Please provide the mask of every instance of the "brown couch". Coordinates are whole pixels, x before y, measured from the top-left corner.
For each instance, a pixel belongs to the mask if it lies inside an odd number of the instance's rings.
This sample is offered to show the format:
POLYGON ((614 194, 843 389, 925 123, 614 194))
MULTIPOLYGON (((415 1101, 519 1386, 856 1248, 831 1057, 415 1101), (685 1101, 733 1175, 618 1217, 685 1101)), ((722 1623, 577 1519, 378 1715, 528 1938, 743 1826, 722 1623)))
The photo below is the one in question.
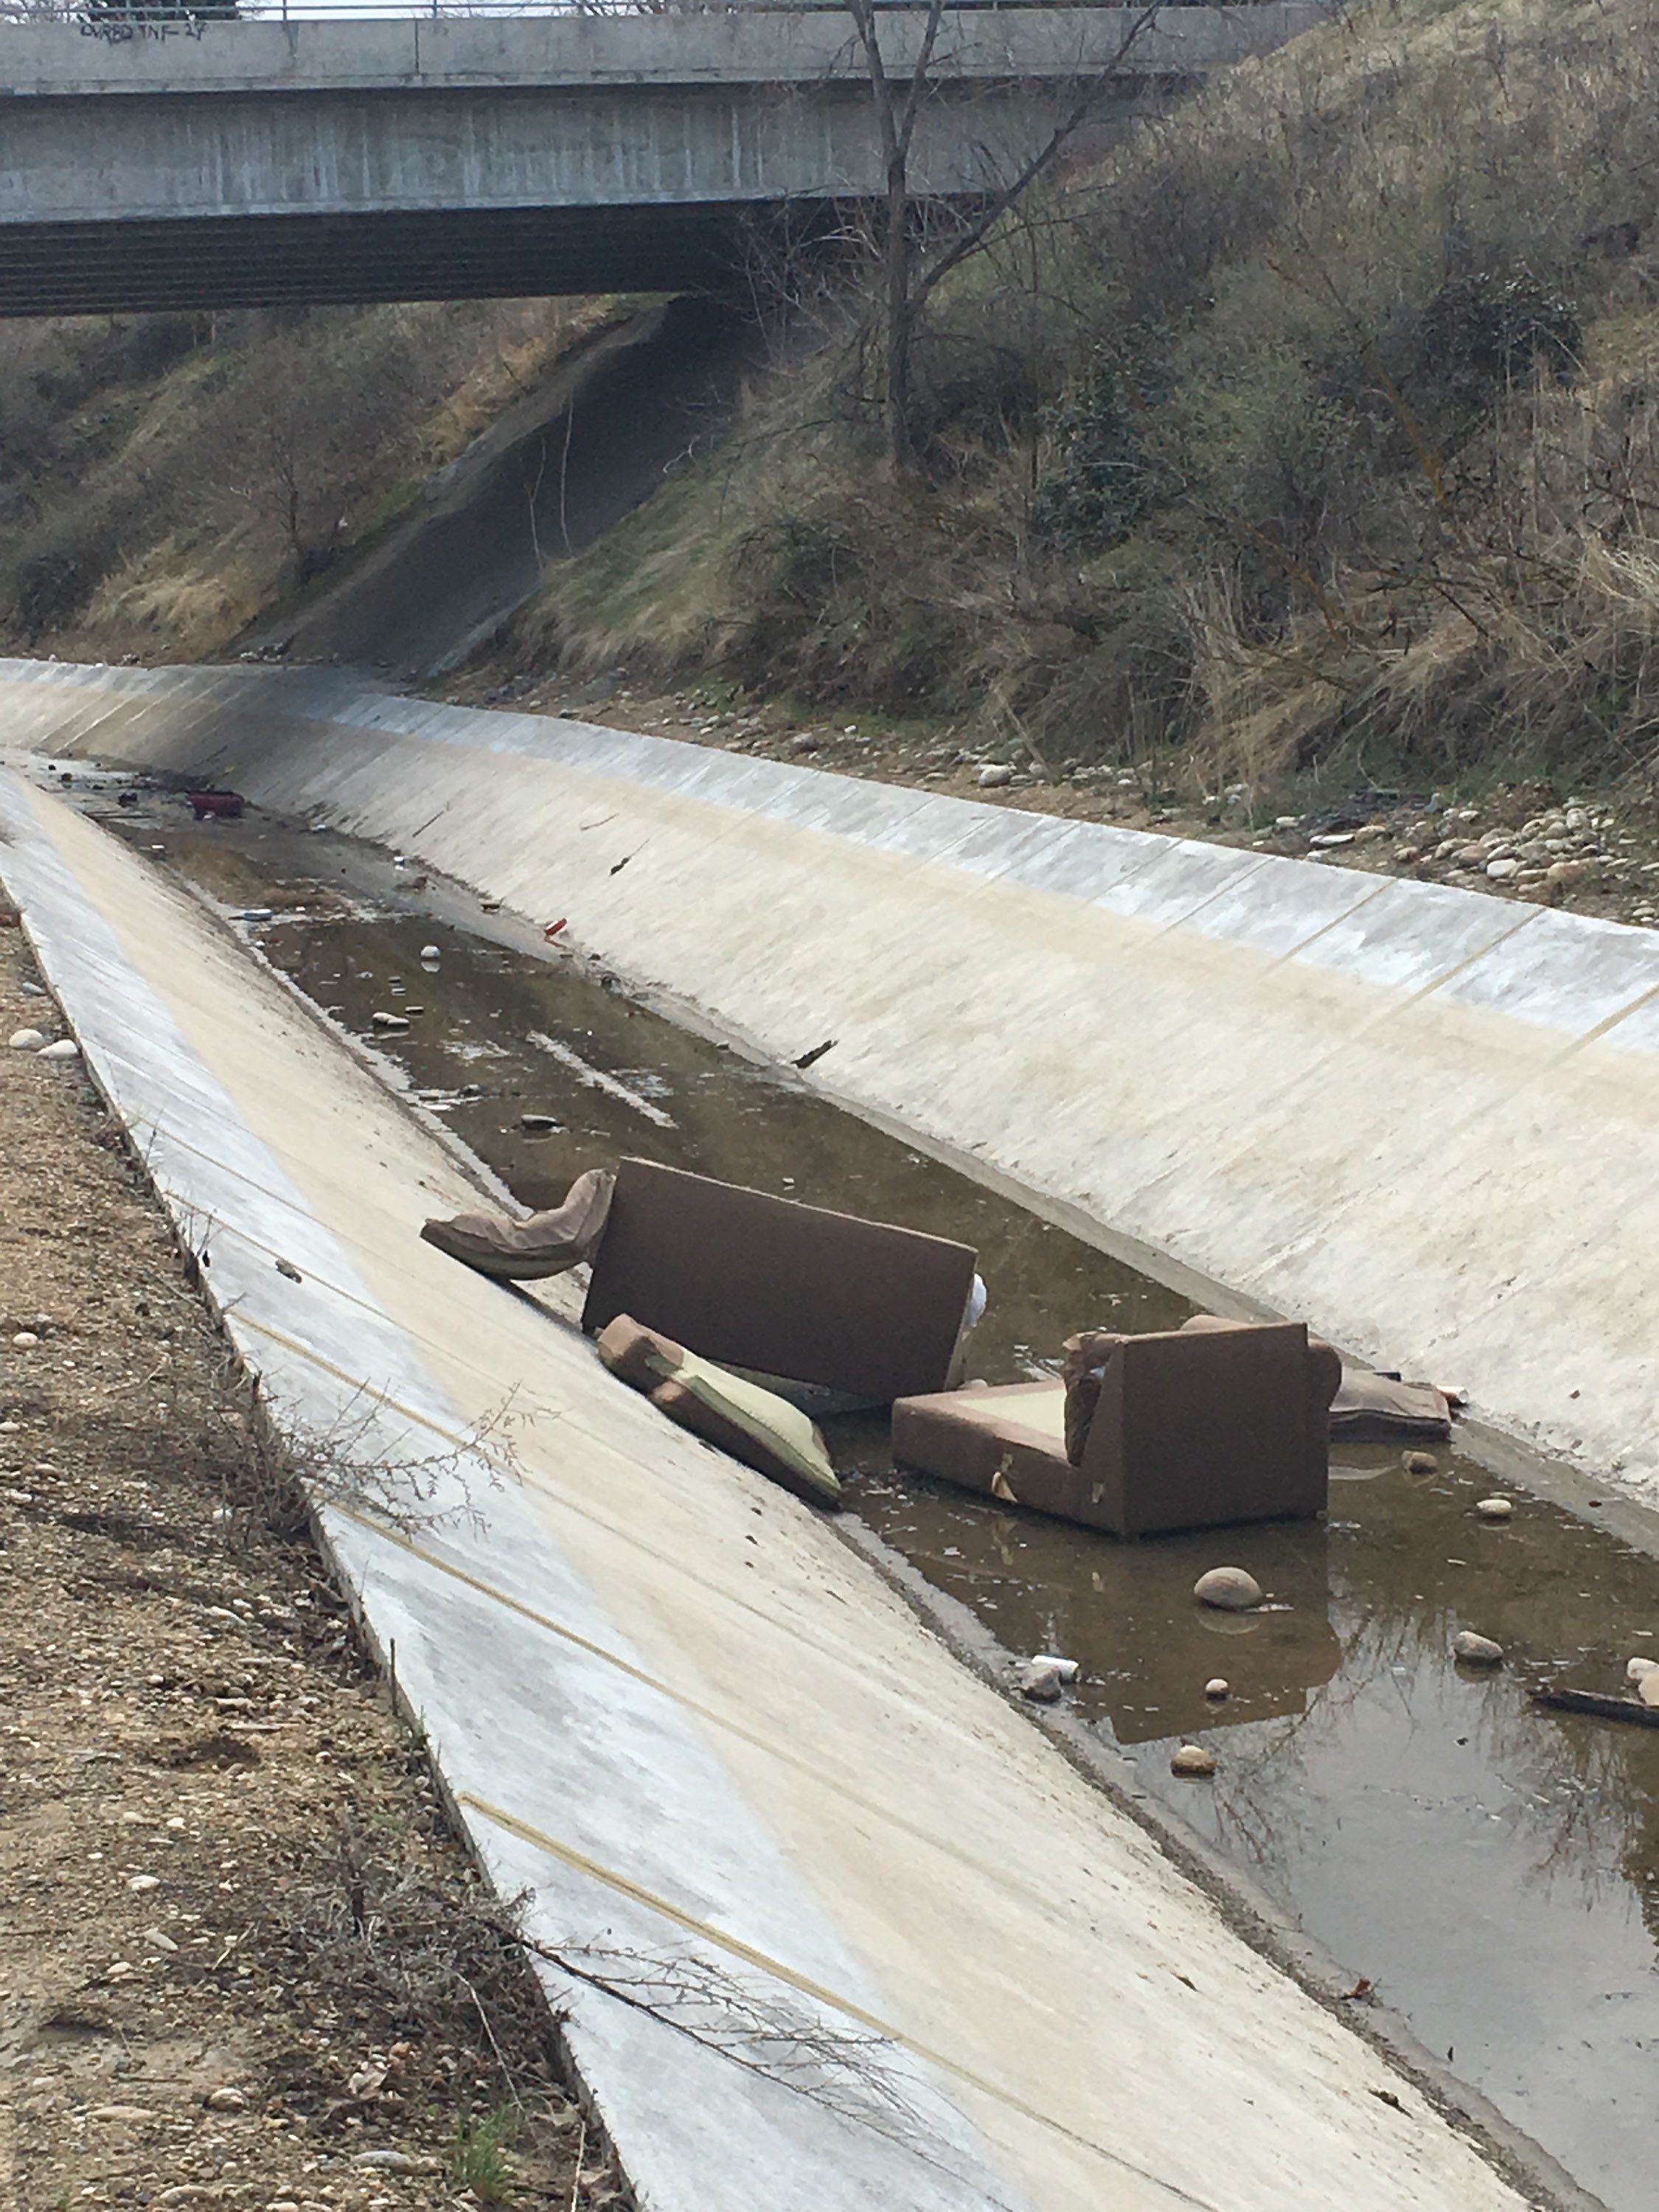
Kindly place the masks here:
POLYGON ((1211 1324, 1133 1336, 1091 1331, 1067 1344, 1067 1380, 902 1398, 893 1407, 893 1451, 896 1463, 1123 1536, 1268 1518, 1316 1516, 1328 1502, 1328 1409, 1341 1381, 1341 1362, 1333 1348, 1309 1337, 1305 1324, 1211 1324))
POLYGON ((975 1272, 975 1252, 954 1242, 812 1206, 630 1158, 620 1164, 604 1237, 596 1252, 582 1326, 593 1336, 624 1313, 705 1358, 749 1373, 822 1386, 878 1405, 910 1392, 942 1390, 948 1381, 975 1272))

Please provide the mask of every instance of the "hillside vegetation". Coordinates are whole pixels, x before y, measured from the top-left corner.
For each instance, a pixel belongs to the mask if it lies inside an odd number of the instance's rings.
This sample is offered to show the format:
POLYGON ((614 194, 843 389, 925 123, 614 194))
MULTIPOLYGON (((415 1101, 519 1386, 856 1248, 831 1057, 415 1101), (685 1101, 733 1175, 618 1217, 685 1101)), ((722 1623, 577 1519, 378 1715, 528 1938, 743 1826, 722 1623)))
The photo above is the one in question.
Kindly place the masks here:
POLYGON ((210 657, 230 644, 257 616, 292 601, 375 543, 430 480, 602 318, 600 303, 566 301, 0 323, 0 641, 13 650, 149 659, 210 657))
POLYGON ((1646 768, 1654 750, 1659 568, 1659 18, 1638 0, 1480 0, 1447 6, 1412 1, 1343 20, 1236 75, 1028 203, 937 297, 920 362, 922 471, 893 481, 858 377, 858 302, 815 357, 761 379, 736 434, 579 560, 551 571, 501 659, 521 672, 641 664, 664 678, 708 672, 829 704, 948 717, 966 734, 1069 760, 1125 760, 1168 748, 1197 781, 1262 782, 1322 763, 1425 787, 1483 764, 1577 777, 1646 768))

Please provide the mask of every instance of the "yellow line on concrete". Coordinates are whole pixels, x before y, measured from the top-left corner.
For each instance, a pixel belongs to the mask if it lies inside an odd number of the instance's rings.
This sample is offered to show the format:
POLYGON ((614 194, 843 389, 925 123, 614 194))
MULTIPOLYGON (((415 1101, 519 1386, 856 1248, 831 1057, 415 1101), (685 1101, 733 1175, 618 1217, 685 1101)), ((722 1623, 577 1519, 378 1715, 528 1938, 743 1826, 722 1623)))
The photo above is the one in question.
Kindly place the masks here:
POLYGON ((703 1919, 519 1817, 468 1790, 459 1790, 456 1801, 503 1829, 762 1972, 864 2027, 1005 2107, 1124 2172, 1164 2191, 1174 2201, 1204 2212, 1220 2212, 1220 2209, 1012 2094, 1001 2085, 918 2039, 863 2005, 703 1919))

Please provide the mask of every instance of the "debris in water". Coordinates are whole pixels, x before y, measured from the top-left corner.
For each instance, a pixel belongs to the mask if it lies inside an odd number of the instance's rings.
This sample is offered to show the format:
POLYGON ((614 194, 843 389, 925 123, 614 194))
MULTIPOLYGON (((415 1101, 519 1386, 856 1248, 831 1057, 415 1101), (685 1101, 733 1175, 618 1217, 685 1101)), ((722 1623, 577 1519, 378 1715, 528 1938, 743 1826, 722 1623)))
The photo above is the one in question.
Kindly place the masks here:
POLYGON ((1218 1609, 1234 1611, 1253 1610, 1261 1604, 1264 1594, 1259 1583, 1246 1570, 1235 1566, 1222 1566, 1209 1570, 1199 1577, 1194 1587, 1194 1596, 1202 1604, 1218 1609))
POLYGON ((1495 1667, 1502 1664, 1504 1656, 1503 1647, 1492 1639, 1472 1631, 1462 1630, 1454 1637, 1451 1647, 1455 1658, 1474 1666, 1495 1667))
POLYGON ((1224 1678, 1217 1677, 1206 1681, 1203 1692, 1206 1698, 1218 1703, 1225 1701, 1231 1696, 1231 1685, 1224 1678))
POLYGON ((1549 1708, 1659 1729, 1659 1705, 1642 1699, 1611 1696, 1589 1692, 1545 1686, 1534 1686, 1530 1693, 1534 1702, 1549 1708))
POLYGON ((403 1014, 385 1011, 376 1011, 371 1014, 371 1021, 374 1027, 384 1032, 393 1033, 406 1031, 410 1026, 409 1019, 403 1014))
POLYGON ((427 944, 421 948, 419 957, 422 963, 436 964, 441 958, 441 949, 434 944, 427 944))
POLYGON ((1215 1753, 1204 1746, 1184 1742, 1176 1749, 1170 1759, 1170 1771, 1174 1775, 1191 1778, 1205 1778, 1214 1776, 1218 1763, 1215 1753))
POLYGON ((560 917, 544 925, 542 933, 545 941, 551 941, 568 927, 568 917, 560 917))
POLYGON ((1512 1516, 1513 1505, 1510 1498, 1500 1496, 1491 1496, 1478 1501, 1475 1509, 1479 1516, 1490 1521, 1507 1520, 1512 1516))
POLYGON ((45 1046, 35 1056, 41 1060, 58 1062, 72 1060, 80 1058, 80 1047, 74 1040, 64 1039, 45 1046))
POLYGON ((46 1046, 48 1041, 45 1034, 37 1029, 23 1028, 14 1031, 9 1037, 9 1046, 13 1049, 37 1052, 46 1046))
POLYGON ((240 818, 243 812, 245 802, 240 795, 234 792, 210 787, 186 793, 185 797, 198 821, 240 818))
POLYGON ((1438 1472, 1438 1462, 1433 1454, 1419 1450, 1411 1450, 1403 1454, 1401 1464, 1407 1474, 1428 1474, 1438 1472))
POLYGON ((1022 1696, 1036 1702, 1055 1702, 1060 1696, 1063 1687, 1074 1681, 1079 1669, 1077 1662, 1043 1653, 1033 1657, 1022 1667, 1018 1686, 1022 1696))

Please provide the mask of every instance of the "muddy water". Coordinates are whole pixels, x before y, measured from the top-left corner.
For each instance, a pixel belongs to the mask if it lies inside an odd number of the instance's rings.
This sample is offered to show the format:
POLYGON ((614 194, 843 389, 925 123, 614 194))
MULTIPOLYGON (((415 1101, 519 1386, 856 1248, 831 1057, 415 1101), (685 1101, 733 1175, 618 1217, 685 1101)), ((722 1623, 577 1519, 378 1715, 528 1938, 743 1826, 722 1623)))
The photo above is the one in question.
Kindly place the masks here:
MULTIPOLYGON (((1659 2035, 1659 1733, 1534 1710, 1523 1681, 1543 1676, 1616 1692, 1628 1655, 1659 1651, 1659 1563, 1551 1504, 1520 1495, 1511 1521, 1490 1524, 1473 1511, 1493 1480, 1449 1449, 1433 1474, 1407 1475, 1396 1451, 1339 1449, 1328 1520, 1127 1545, 895 1474, 878 1425, 848 1422, 833 1439, 857 1512, 1017 1653, 1054 1649, 1081 1662, 1077 1711, 1136 1761, 1146 1788, 1170 1802, 1615 2212, 1651 2212, 1659 2035), (1205 1613, 1190 1598, 1196 1574, 1224 1560, 1249 1567, 1278 1607, 1244 1618, 1205 1613), (1461 1673, 1447 1655, 1449 1636, 1464 1625, 1499 1638, 1512 1662, 1496 1678, 1461 1673), (1206 1741, 1221 1761, 1212 1784, 1177 1783, 1168 1771, 1174 1741, 1206 1741), (1223 1705, 1203 1696, 1214 1676, 1231 1685, 1223 1705)), ((127 829, 141 846, 164 834, 169 861, 225 905, 276 908, 277 919, 248 926, 301 989, 367 1037, 376 1010, 405 1014, 409 1033, 376 1039, 411 1085, 530 1206, 556 1201, 578 1170, 632 1153, 957 1237, 976 1245, 992 1298, 970 1366, 991 1382, 1031 1375, 1076 1326, 1168 1327, 1189 1310, 1172 1293, 768 1072, 633 1005, 599 970, 545 954, 526 930, 357 846, 255 823, 193 830, 172 809, 127 829), (523 1113, 552 1117, 544 1134, 520 1128, 523 1113)))

